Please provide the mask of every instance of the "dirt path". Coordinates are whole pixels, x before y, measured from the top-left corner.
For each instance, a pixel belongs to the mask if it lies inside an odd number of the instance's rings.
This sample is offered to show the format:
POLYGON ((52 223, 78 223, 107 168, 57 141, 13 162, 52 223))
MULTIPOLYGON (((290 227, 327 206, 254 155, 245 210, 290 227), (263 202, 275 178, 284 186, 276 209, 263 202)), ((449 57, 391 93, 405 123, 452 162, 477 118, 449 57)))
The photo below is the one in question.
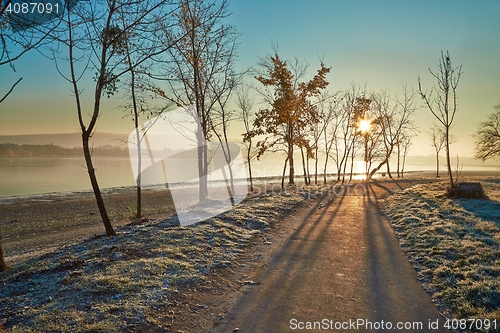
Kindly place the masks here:
POLYGON ((394 189, 411 186, 411 183, 376 182, 369 185, 364 194, 359 191, 347 195, 329 198, 329 202, 318 205, 295 221, 290 221, 290 234, 275 251, 262 269, 254 271, 250 278, 258 283, 245 286, 241 293, 229 307, 228 315, 217 328, 217 332, 232 332, 236 327, 241 332, 257 333, 262 332, 324 331, 317 326, 314 330, 314 322, 320 322, 322 328, 334 332, 356 332, 360 331, 381 332, 450 332, 443 328, 444 320, 418 282, 413 269, 400 247, 392 229, 381 211, 381 199, 394 189), (439 329, 429 329, 429 322, 439 322, 439 329), (397 329, 398 323, 409 325, 410 329, 397 329), (392 330, 388 329, 391 323, 392 330))

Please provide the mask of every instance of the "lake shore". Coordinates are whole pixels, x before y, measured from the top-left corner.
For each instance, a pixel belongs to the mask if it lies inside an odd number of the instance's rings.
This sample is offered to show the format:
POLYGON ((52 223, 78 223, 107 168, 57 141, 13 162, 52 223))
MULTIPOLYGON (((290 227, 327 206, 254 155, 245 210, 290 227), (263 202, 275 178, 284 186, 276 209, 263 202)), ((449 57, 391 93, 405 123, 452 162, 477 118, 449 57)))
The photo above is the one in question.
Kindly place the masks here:
MULTIPOLYGON (((96 205, 93 193, 89 191, 54 193, 5 198, 0 201, 0 225, 6 262, 9 265, 14 265, 29 259, 49 252, 63 246, 81 241, 86 238, 104 234, 104 227, 96 205)), ((136 192, 134 187, 103 189, 103 197, 112 223, 115 228, 131 223, 135 218, 136 206, 136 192)), ((143 215, 151 219, 171 216, 176 212, 168 189, 147 189, 142 191, 143 205, 143 215)))

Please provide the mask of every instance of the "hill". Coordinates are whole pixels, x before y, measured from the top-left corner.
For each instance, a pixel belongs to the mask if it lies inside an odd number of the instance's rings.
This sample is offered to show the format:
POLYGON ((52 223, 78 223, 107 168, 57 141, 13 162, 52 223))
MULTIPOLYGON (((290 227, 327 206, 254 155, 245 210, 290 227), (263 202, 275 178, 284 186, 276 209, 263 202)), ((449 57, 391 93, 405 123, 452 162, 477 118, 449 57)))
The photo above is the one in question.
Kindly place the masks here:
MULTIPOLYGON (((81 139, 81 135, 78 131, 73 133, 49 134, 10 135, 0 135, 0 143, 12 143, 22 145, 31 144, 44 145, 48 145, 52 144, 58 146, 66 148, 82 147, 81 139)), ((125 146, 124 140, 127 138, 128 134, 108 133, 95 133, 91 141, 94 146, 125 146)))

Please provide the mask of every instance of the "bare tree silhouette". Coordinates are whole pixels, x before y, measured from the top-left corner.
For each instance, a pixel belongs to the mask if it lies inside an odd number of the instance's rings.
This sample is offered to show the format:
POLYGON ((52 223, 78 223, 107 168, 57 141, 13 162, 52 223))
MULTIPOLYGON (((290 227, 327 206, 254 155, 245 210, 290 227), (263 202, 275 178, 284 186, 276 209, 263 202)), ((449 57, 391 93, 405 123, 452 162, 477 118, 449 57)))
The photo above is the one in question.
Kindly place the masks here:
POLYGON ((489 115, 487 120, 481 123, 475 135, 476 141, 475 157, 484 161, 490 158, 500 158, 500 104, 495 106, 496 112, 489 115))
POLYGON ((449 181, 451 190, 455 187, 450 160, 450 153, 451 135, 450 130, 456 115, 457 107, 457 89, 462 73, 462 66, 452 67, 451 57, 448 51, 445 53, 441 50, 441 58, 438 64, 438 70, 434 73, 429 67, 429 72, 437 81, 437 86, 432 87, 431 92, 423 91, 420 80, 420 76, 418 77, 419 93, 432 114, 439 122, 442 126, 444 132, 446 156, 449 181))

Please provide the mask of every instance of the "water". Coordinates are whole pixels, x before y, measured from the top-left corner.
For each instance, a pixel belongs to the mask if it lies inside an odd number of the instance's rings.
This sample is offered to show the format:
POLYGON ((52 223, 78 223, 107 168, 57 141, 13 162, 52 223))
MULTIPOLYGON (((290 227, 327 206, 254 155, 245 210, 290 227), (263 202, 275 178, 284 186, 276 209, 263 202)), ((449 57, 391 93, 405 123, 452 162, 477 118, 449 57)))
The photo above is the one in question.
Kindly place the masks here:
MULTIPOLYGON (((0 197, 16 196, 54 192, 88 190, 92 189, 83 157, 44 157, 16 158, 0 157, 0 197)), ((135 184, 131 168, 129 159, 125 157, 94 157, 93 160, 99 185, 103 188, 122 186, 130 186, 135 184)))
MULTIPOLYGON (((0 197, 18 196, 56 192, 90 190, 91 186, 83 157, 42 157, 18 158, 0 157, 0 197)), ((135 185, 129 157, 94 157, 93 160, 98 181, 101 188, 131 186, 135 185)), ((264 161, 253 161, 253 177, 281 176, 283 160, 268 160, 264 161)), ((409 157, 404 171, 435 171, 435 161, 432 157, 419 158, 409 157)), ((500 167, 498 163, 483 164, 472 159, 462 159, 464 171, 500 171, 500 167)), ((300 160, 296 167, 296 175, 298 180, 302 180, 302 167, 300 160)), ((354 173, 363 173, 363 162, 355 162, 354 173)), ((443 176, 447 170, 443 159, 440 166, 441 173, 443 176)), ((334 173, 334 163, 330 162, 327 172, 334 173)), ((392 162, 391 167, 394 173, 396 165, 392 162)), ((313 163, 311 160, 310 169, 313 173, 313 163)), ((387 168, 383 167, 379 172, 385 172, 387 168)), ((323 172, 320 162, 319 173, 323 172)))

